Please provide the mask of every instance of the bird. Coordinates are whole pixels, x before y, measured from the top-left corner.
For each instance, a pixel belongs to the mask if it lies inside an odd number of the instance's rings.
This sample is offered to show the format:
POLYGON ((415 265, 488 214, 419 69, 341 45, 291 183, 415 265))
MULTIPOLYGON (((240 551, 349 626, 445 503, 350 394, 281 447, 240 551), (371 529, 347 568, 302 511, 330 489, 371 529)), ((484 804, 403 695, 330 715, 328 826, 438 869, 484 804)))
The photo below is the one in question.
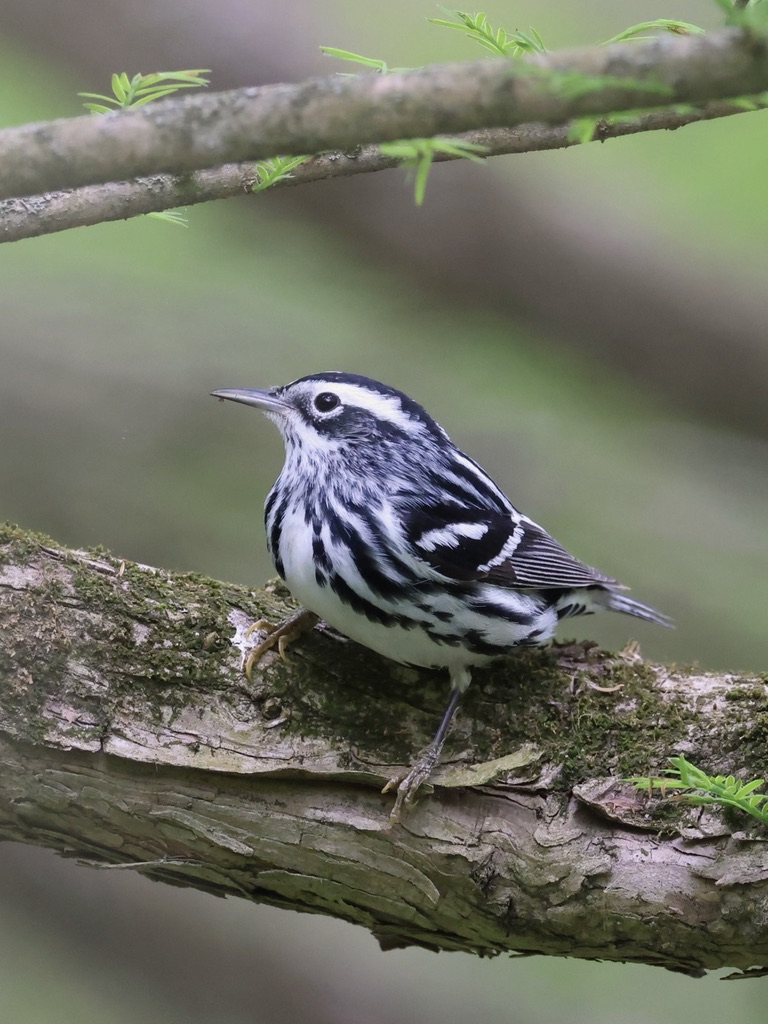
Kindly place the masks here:
MULTIPOLYGON (((270 389, 227 388, 210 392, 214 397, 255 407, 277 426, 285 446, 285 463, 264 504, 267 546, 277 572, 301 606, 349 638, 394 661, 418 668, 447 669, 451 696, 434 739, 408 773, 389 780, 383 791, 397 790, 390 821, 397 822, 433 772, 474 668, 519 648, 547 644, 562 619, 608 609, 669 627, 671 620, 662 613, 627 596, 623 584, 575 558, 542 527, 518 510, 485 470, 461 450, 423 407, 400 390, 362 375, 325 370, 270 389)), ((289 638, 300 616, 293 616, 276 635, 289 638)))

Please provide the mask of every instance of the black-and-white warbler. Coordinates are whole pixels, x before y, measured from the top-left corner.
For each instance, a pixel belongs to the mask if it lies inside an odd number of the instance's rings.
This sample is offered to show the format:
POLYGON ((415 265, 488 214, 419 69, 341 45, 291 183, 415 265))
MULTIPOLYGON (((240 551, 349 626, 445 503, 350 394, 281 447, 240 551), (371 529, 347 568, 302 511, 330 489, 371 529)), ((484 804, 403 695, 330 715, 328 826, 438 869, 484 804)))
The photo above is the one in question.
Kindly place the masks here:
POLYGON ((448 669, 452 690, 449 705, 432 744, 407 776, 389 784, 398 789, 394 818, 433 770, 473 667, 519 647, 543 644, 551 638, 560 619, 606 609, 669 626, 666 616, 624 595, 620 583, 575 559, 539 525, 518 511, 485 471, 453 444, 445 432, 421 406, 401 392, 366 377, 324 371, 269 390, 224 389, 212 395, 259 408, 280 430, 286 447, 286 462, 265 503, 268 547, 277 570, 299 602, 342 633, 377 652, 405 665, 448 669))

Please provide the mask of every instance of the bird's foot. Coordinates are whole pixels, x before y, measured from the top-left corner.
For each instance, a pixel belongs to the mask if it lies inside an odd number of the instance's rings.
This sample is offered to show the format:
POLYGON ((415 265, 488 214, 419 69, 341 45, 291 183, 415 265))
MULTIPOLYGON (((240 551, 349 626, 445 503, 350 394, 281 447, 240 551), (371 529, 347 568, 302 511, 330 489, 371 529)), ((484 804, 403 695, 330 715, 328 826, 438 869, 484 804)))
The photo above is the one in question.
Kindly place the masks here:
POLYGON ((279 655, 283 660, 287 660, 285 652, 288 646, 306 632, 312 629, 319 619, 316 614, 306 609, 301 609, 278 624, 273 624, 264 619, 260 619, 249 626, 244 635, 247 639, 254 632, 262 632, 266 634, 263 640, 251 650, 244 664, 244 673, 250 681, 253 668, 260 660, 266 652, 277 646, 279 655))
POLYGON ((396 791, 396 799, 389 817, 390 826, 396 824, 400 821, 403 811, 413 807, 417 802, 416 797, 418 792, 434 771, 440 752, 433 743, 412 768, 405 774, 401 774, 391 777, 382 790, 382 793, 396 791))

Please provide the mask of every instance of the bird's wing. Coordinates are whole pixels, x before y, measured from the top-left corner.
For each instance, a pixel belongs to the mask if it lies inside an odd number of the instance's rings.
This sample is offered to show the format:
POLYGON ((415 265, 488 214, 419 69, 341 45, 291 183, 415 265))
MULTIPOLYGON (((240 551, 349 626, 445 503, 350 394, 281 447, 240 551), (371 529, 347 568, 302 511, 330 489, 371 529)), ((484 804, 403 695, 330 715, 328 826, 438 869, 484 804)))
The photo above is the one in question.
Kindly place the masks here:
POLYGON ((443 575, 459 581, 483 581, 512 588, 564 588, 592 586, 598 584, 616 585, 616 581, 574 558, 540 526, 518 513, 502 513, 474 509, 448 503, 411 507, 406 514, 406 534, 412 553, 443 575))

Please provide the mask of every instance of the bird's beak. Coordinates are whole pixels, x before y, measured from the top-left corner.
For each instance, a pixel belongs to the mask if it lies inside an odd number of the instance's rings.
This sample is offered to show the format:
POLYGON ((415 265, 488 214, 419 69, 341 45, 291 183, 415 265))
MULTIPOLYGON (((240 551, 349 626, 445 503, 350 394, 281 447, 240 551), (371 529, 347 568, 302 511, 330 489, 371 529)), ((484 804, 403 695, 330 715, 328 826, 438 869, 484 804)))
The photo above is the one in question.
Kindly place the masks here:
POLYGON ((212 396, 222 400, 229 400, 255 407, 266 413, 278 414, 286 412, 290 407, 287 403, 267 390, 247 389, 234 388, 236 389, 223 389, 210 392, 212 396))

